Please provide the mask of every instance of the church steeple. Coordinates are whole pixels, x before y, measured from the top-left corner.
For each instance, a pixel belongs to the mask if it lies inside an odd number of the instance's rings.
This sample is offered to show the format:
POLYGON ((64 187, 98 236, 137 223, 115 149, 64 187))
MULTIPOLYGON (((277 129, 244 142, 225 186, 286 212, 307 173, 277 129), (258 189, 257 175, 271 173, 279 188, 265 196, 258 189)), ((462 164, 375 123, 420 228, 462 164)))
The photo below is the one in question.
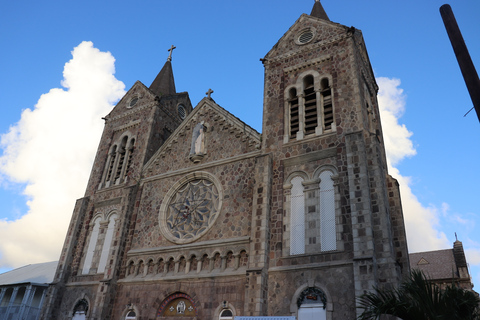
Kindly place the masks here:
POLYGON ((314 17, 315 17, 329 21, 331 21, 330 20, 327 15, 320 2, 320 0, 315 0, 315 3, 312 10, 310 15, 314 17))
POLYGON ((164 95, 168 95, 175 94, 176 92, 174 79, 172 66, 171 62, 173 49, 177 48, 173 45, 168 51, 170 52, 167 61, 155 79, 150 86, 150 90, 154 92, 157 96, 164 95))

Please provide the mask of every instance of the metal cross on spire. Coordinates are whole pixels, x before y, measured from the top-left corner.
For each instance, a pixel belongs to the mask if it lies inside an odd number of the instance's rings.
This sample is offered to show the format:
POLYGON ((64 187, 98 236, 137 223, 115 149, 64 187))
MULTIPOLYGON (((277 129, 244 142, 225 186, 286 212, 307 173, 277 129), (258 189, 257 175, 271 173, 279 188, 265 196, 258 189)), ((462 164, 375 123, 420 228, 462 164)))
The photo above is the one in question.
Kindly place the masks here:
POLYGON ((172 60, 172 54, 174 49, 176 49, 176 48, 173 44, 170 49, 168 49, 169 52, 169 56, 167 60, 170 61, 172 60))
POLYGON ((207 90, 206 94, 209 99, 211 99, 211 95, 214 91, 212 89, 208 89, 208 92, 207 90))

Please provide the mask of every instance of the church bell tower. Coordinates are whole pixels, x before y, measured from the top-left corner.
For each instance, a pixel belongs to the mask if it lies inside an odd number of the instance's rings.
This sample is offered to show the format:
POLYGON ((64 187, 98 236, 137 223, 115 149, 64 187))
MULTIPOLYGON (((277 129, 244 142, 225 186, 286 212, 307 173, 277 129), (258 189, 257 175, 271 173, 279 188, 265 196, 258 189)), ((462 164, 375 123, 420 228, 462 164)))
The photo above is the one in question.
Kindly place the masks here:
MULTIPOLYGON (((334 300, 344 297, 352 302, 367 290, 387 284, 395 286, 408 268, 408 258, 398 184, 388 173, 377 98, 378 88, 368 56, 362 31, 330 21, 320 1, 316 0, 311 13, 302 15, 274 46, 262 60, 265 68, 263 135, 262 152, 272 154, 273 176, 278 178, 272 180, 271 235, 269 268, 278 271, 269 276, 269 289, 278 285, 297 287, 303 284, 305 288, 315 288, 329 294, 326 304, 327 319, 332 316, 333 308, 339 313, 339 302, 334 300), (353 287, 349 291, 340 282, 339 274, 350 274, 353 287), (298 271, 302 265, 309 271, 298 271)), ((274 299, 270 298, 269 305, 275 304, 274 299)))

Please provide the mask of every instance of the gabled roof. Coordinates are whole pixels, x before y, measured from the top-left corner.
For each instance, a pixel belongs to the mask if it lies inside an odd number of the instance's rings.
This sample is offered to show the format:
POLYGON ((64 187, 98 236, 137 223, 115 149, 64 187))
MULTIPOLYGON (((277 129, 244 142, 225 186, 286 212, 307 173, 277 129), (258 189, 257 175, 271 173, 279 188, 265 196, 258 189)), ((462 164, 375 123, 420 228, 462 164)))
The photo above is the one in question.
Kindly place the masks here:
POLYGON ((40 263, 27 265, 7 272, 0 274, 0 285, 8 285, 25 283, 49 284, 53 281, 58 262, 57 260, 52 262, 40 263))
POLYGON ((411 269, 418 269, 424 272, 426 276, 434 280, 458 278, 457 269, 452 249, 447 249, 443 250, 431 251, 425 252, 413 253, 409 254, 410 264, 411 269))
POLYGON ((172 149, 178 143, 185 140, 185 132, 191 132, 192 128, 208 114, 214 118, 212 124, 216 121, 216 126, 224 128, 238 140, 248 145, 253 149, 259 149, 261 142, 261 134, 251 127, 217 104, 212 98, 204 97, 182 123, 176 129, 159 149, 150 159, 143 168, 144 172, 149 172, 153 171, 154 167, 160 163, 162 158, 164 158, 170 154, 172 149))
MULTIPOLYGON (((305 26, 309 26, 317 29, 332 30, 325 33, 328 34, 328 38, 317 38, 317 40, 311 42, 306 46, 307 48, 314 44, 322 43, 322 46, 325 42, 330 42, 336 40, 340 37, 344 37, 348 27, 345 26, 338 23, 332 22, 328 19, 321 18, 314 16, 306 14, 302 14, 297 20, 285 33, 265 56, 264 58, 268 60, 272 55, 275 56, 277 48, 282 44, 290 43, 291 45, 292 41, 287 41, 287 39, 292 37, 300 31, 305 29, 305 26)), ((292 51, 298 53, 302 50, 298 50, 296 46, 294 51, 292 48, 292 51)))

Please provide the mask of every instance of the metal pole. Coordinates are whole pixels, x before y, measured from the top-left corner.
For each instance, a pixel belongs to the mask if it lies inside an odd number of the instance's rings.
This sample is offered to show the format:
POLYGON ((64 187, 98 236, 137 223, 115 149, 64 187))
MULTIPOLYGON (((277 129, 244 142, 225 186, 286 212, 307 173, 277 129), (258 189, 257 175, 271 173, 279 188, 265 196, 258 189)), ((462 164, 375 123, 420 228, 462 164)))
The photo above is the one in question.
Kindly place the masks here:
POLYGON ((446 4, 440 7, 440 12, 447 32, 454 51, 468 90, 480 123, 480 80, 477 73, 461 33, 450 5, 446 4))

